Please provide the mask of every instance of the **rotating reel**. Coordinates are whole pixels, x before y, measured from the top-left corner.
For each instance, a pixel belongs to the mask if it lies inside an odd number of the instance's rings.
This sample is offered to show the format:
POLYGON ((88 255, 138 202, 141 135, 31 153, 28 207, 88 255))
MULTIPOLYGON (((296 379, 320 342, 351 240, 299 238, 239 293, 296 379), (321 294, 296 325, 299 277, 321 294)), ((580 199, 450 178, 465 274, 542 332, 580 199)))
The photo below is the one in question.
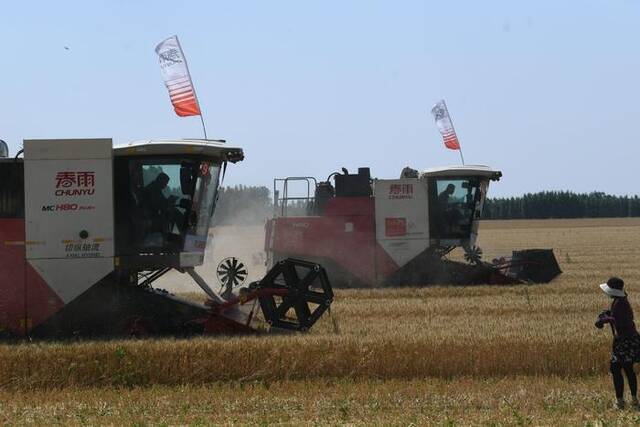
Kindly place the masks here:
POLYGON ((248 275, 247 267, 237 257, 229 257, 222 260, 217 266, 216 271, 217 278, 221 285, 219 293, 223 298, 228 300, 232 295, 234 289, 242 285, 245 281, 248 275))
POLYGON ((465 253, 463 258, 469 263, 477 265, 481 264, 482 260, 483 251, 480 247, 473 245, 475 246, 465 246, 464 249, 465 253))
POLYGON ((307 331, 330 307, 334 295, 325 270, 321 265, 303 260, 288 258, 279 262, 269 271, 263 279, 250 285, 250 289, 260 290, 264 293, 258 298, 265 319, 269 325, 277 328, 298 331, 307 331))

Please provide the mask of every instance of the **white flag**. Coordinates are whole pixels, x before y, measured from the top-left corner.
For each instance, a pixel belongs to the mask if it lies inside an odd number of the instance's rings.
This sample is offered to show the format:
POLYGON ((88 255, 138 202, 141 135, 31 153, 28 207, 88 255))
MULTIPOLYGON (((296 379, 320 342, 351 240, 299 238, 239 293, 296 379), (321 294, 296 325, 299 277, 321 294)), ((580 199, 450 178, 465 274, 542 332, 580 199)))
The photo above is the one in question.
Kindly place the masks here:
POLYGON ((436 124, 443 138, 443 141, 446 147, 453 150, 460 150, 459 142, 456 134, 444 100, 441 100, 432 108, 431 112, 435 118, 436 124))
POLYGON ((163 79, 168 90, 171 101, 178 116, 188 116, 201 115, 200 109, 188 69, 185 57, 183 53, 179 42, 177 36, 173 36, 158 44, 155 50, 158 55, 163 79))

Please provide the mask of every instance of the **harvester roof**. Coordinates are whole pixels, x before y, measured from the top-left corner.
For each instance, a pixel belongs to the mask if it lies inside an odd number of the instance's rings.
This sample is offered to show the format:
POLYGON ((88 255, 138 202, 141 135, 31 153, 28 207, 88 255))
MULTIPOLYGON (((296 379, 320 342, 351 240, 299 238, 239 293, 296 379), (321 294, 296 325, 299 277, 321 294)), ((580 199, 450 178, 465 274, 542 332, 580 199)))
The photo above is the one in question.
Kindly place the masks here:
POLYGON ((234 163, 245 159, 242 148, 228 146, 222 141, 216 140, 194 139, 179 139, 177 140, 140 140, 121 145, 114 147, 114 156, 141 155, 155 155, 178 154, 200 154, 215 157, 219 157, 226 161, 234 163))
POLYGON ((458 176, 476 176, 487 177, 493 180, 499 180, 503 172, 494 170, 487 166, 481 165, 465 165, 463 166, 454 166, 430 168, 423 171, 420 175, 420 177, 432 177, 445 176, 449 177, 458 176))

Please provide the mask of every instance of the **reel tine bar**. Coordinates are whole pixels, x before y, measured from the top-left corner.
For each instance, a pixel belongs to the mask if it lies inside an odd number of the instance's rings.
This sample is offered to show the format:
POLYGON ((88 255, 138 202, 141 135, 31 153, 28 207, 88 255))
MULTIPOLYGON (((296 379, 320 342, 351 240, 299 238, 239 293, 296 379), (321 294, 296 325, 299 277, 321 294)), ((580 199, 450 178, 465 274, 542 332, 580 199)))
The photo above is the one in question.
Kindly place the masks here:
POLYGON ((300 331, 305 331, 312 327, 313 325, 331 305, 333 298, 333 292, 324 268, 318 264, 302 260, 289 258, 277 263, 258 284, 259 288, 263 290, 286 291, 281 297, 281 301, 277 301, 274 294, 264 294, 258 299, 265 319, 272 327, 300 331), (295 313, 295 319, 288 318, 287 315, 291 308, 295 313), (317 304, 313 311, 309 304, 317 304), (311 288, 315 283, 319 291, 311 288))

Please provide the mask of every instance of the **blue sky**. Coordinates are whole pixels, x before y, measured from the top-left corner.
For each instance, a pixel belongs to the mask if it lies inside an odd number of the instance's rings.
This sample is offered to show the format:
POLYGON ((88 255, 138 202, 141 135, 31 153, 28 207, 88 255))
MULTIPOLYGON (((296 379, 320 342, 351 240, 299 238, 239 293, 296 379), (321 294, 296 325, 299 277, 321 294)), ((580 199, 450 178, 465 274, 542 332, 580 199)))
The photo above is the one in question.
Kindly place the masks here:
POLYGON ((225 184, 271 185, 273 176, 311 175, 323 178, 341 167, 369 166, 377 178, 396 178, 405 165, 418 169, 459 163, 459 153, 445 149, 428 110, 442 97, 447 101, 468 164, 486 164, 503 171, 505 177, 489 191, 493 197, 550 189, 596 190, 619 194, 640 194, 632 175, 638 161, 640 102, 639 75, 640 3, 636 1, 386 1, 192 1, 188 2, 140 1, 28 1, 3 3, 0 19, 2 87, 0 107, 0 139, 7 140, 13 153, 26 138, 111 137, 118 143, 148 137, 202 137, 199 118, 175 117, 162 82, 153 47, 163 39, 177 33, 185 51, 210 135, 245 148, 246 161, 228 170, 225 184))

